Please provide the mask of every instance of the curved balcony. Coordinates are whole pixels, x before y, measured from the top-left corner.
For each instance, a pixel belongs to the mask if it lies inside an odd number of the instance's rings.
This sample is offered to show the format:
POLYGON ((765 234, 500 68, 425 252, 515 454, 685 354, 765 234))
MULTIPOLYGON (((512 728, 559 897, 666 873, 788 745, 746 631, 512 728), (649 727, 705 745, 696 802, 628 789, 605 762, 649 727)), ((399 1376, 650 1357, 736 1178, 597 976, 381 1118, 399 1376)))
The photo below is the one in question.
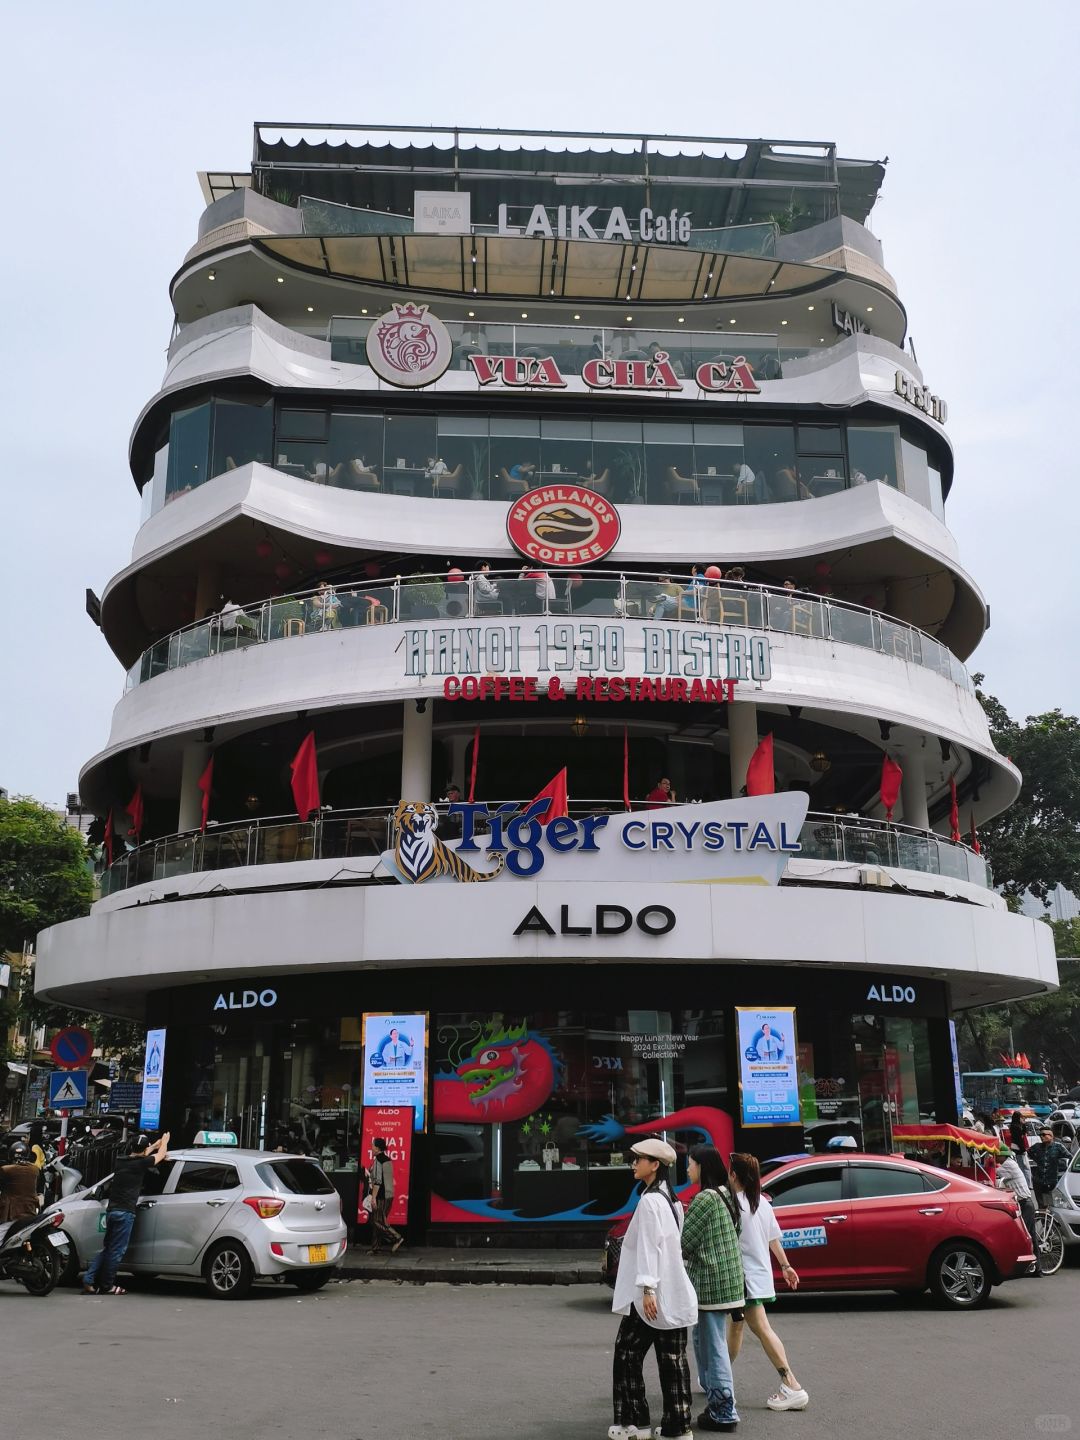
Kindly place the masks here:
MULTIPOLYGON (((103 898, 135 886, 183 875, 306 861, 375 859, 392 844, 392 807, 323 811, 307 822, 285 816, 208 826, 207 832, 190 831, 149 841, 124 855, 101 874, 101 891, 103 898)), ((934 832, 853 816, 809 812, 800 837, 801 860, 880 869, 892 868, 945 878, 989 889, 993 882, 987 861, 968 846, 948 840, 934 832)), ((603 801, 571 802, 570 815, 611 813, 610 803, 603 801)), ((818 877, 810 873, 799 878, 812 880, 818 877)), ((373 878, 373 865, 365 878, 373 878)))
POLYGON ((238 606, 168 634, 145 651, 127 673, 126 690, 183 666, 230 651, 347 628, 441 620, 488 619, 505 614, 653 619, 664 622, 712 623, 849 644, 912 663, 947 678, 970 694, 975 690, 965 666, 941 643, 916 627, 864 607, 810 593, 671 573, 567 574, 555 576, 546 588, 518 571, 488 572, 498 595, 486 595, 477 573, 450 579, 446 574, 417 575, 369 585, 349 582, 238 606))

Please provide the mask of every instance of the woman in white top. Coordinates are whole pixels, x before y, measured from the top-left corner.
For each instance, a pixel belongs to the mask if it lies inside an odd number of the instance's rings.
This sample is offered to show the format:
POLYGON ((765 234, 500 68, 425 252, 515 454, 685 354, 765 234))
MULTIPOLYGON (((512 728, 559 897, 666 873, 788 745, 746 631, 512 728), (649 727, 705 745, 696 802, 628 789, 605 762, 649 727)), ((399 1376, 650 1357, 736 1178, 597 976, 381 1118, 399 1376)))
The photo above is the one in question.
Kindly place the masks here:
POLYGON ((781 1242, 782 1233, 771 1206, 761 1193, 760 1167, 754 1155, 740 1153, 731 1155, 730 1185, 741 1211, 740 1241, 747 1297, 745 1315, 734 1314, 729 1322, 728 1347, 731 1362, 735 1361, 741 1349, 745 1322, 756 1336, 780 1376, 780 1389, 765 1402, 771 1410, 801 1410, 806 1408, 809 1397, 792 1372, 782 1342, 770 1325, 765 1306, 776 1300, 770 1254, 777 1256, 786 1283, 791 1290, 798 1289, 799 1277, 788 1261, 781 1242))
POLYGON ((645 1357, 650 1348, 656 1353, 663 1403, 663 1422, 654 1433, 668 1440, 692 1440, 690 1378, 686 1352, 687 1328, 697 1321, 697 1298, 681 1258, 682 1209, 671 1190, 667 1174, 677 1158, 675 1149, 659 1138, 647 1138, 632 1145, 634 1173, 642 1191, 622 1244, 612 1307, 623 1318, 616 1339, 613 1366, 614 1424, 608 1429, 609 1440, 652 1440, 649 1406, 642 1371, 645 1357))

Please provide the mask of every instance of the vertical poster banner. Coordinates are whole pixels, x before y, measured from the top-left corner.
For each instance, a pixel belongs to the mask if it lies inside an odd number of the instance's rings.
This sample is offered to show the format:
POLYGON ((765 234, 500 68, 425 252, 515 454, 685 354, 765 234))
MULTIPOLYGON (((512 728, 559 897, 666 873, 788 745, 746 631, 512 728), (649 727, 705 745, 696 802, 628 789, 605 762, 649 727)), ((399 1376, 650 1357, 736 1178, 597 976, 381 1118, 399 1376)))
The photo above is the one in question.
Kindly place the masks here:
POLYGON ((740 1093, 741 1123, 743 1127, 794 1125, 801 1123, 795 1007, 753 1008, 736 1007, 740 1064, 740 1093))
POLYGON ((161 1098, 166 1040, 166 1028, 147 1031, 144 1059, 144 1072, 139 1123, 140 1128, 146 1130, 156 1130, 160 1125, 161 1098))
MULTIPOLYGON (((360 1165, 370 1172, 374 1154, 373 1141, 377 1136, 386 1140, 386 1152, 392 1162, 394 1195, 388 1210, 388 1222, 396 1228, 407 1223, 411 1161, 412 1136, 415 1122, 412 1107, 365 1105, 362 1124, 360 1165)), ((362 1225, 370 1222, 370 1213, 363 1208, 362 1200, 358 1207, 357 1222, 362 1225)))
POLYGON ((364 1012, 362 1034, 363 1106, 392 1106, 411 1107, 415 1116, 415 1130, 426 1130, 426 1107, 428 1024, 428 1014, 398 1014, 387 1012, 364 1012))
POLYGON ((955 1093, 957 1122, 962 1125, 965 1108, 958 1051, 956 1024, 955 1020, 950 1019, 949 1027, 951 1054, 955 1093))

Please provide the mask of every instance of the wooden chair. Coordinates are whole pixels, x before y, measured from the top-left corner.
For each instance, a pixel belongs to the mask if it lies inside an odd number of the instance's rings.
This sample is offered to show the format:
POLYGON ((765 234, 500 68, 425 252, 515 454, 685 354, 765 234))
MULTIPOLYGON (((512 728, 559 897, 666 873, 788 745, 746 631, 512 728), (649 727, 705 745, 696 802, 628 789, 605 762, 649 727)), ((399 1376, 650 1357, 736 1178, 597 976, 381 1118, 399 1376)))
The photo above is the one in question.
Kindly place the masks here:
POLYGON ((383 624, 388 623, 388 610, 385 604, 376 597, 369 595, 362 597, 368 608, 366 617, 363 623, 370 625, 383 624))
POLYGON ((692 476, 681 476, 675 466, 668 466, 666 474, 666 486, 669 500, 676 504, 681 504, 683 500, 688 498, 694 504, 700 503, 700 492, 697 479, 692 476))
POLYGON ((719 624, 735 624, 745 627, 749 627, 749 599, 746 594, 727 590, 718 592, 719 608, 719 624))
POLYGON ((610 488, 609 469, 605 468, 599 475, 583 477, 583 484, 597 493, 607 497, 610 488))
POLYGON ((499 476, 502 487, 502 498, 511 500, 527 493, 528 483, 523 479, 511 477, 505 467, 500 467, 499 476))
POLYGON ((355 458, 349 461, 348 466, 344 473, 340 478, 341 482, 346 489, 373 491, 382 489, 381 484, 375 472, 363 466, 355 458))
POLYGON ((433 478, 433 495, 440 498, 445 497, 460 498, 463 488, 463 464, 459 463, 454 469, 433 478))

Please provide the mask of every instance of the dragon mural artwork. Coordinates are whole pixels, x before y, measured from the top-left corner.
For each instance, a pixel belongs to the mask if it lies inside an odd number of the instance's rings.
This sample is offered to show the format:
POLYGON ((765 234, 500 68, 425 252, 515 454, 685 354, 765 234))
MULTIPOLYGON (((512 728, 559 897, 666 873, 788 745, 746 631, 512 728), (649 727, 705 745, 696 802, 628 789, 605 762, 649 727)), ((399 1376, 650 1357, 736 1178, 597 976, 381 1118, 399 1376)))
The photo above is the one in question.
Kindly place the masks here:
MULTIPOLYGON (((548 1040, 525 1023, 509 1029, 495 1019, 480 1027, 457 1065, 434 1076, 434 1122, 492 1125, 524 1120, 541 1109, 562 1082, 566 1066, 548 1040)), ((579 1127, 578 1134, 593 1146, 615 1145, 627 1137, 664 1131, 712 1144, 726 1156, 734 1147, 734 1123, 725 1111, 709 1106, 689 1106, 627 1126, 608 1113, 600 1122, 579 1127)), ((588 1220, 609 1223, 633 1210, 638 1198, 629 1179, 626 1203, 607 1213, 588 1204, 541 1217, 525 1215, 491 1199, 448 1201, 433 1193, 431 1197, 432 1221, 490 1223, 588 1220)))

